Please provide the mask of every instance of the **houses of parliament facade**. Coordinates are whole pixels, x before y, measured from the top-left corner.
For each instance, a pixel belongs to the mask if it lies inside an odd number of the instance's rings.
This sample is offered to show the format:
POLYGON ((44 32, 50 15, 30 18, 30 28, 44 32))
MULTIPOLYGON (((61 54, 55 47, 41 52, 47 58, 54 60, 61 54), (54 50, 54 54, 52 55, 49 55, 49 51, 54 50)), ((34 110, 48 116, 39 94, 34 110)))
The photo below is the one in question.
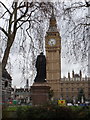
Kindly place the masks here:
POLYGON ((61 78, 61 38, 57 28, 56 17, 55 19, 54 13, 52 13, 52 17, 51 15, 48 31, 46 32, 45 41, 46 58, 47 63, 46 66, 47 79, 46 77, 48 85, 52 88, 50 89, 53 90, 54 94, 54 98, 59 99, 72 100, 75 99, 76 101, 80 90, 82 89, 84 93, 85 97, 86 100, 90 100, 90 79, 88 77, 84 77, 83 79, 82 75, 82 71, 80 70, 79 74, 75 74, 73 70, 72 73, 67 73, 68 75, 68 77, 61 78))

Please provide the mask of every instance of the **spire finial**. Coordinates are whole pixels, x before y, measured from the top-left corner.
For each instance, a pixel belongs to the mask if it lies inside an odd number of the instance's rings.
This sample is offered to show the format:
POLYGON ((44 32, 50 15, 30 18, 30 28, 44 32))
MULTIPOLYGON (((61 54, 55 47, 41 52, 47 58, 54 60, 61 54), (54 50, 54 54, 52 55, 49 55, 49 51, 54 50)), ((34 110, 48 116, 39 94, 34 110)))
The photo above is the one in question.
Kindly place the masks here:
POLYGON ((50 19, 49 27, 48 32, 58 32, 57 27, 56 18, 54 14, 54 7, 52 7, 52 13, 50 19))
POLYGON ((52 12, 51 17, 55 18, 54 9, 54 7, 52 7, 52 12))

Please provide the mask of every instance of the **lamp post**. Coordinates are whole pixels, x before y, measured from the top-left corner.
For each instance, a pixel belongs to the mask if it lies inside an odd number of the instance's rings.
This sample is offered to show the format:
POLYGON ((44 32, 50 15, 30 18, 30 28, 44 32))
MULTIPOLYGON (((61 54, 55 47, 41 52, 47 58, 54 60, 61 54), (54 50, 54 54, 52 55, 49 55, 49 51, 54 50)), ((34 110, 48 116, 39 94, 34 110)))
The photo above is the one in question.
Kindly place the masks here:
POLYGON ((0 120, 2 119, 2 66, 0 62, 0 120))
MULTIPOLYGON (((87 37, 88 35, 88 77, 90 80, 90 26, 88 26, 87 37)), ((87 18, 88 22, 89 25, 90 23, 90 18, 89 19, 90 16, 90 7, 88 7, 88 15, 89 17, 87 18)), ((90 2, 89 3, 90 5, 90 2)))

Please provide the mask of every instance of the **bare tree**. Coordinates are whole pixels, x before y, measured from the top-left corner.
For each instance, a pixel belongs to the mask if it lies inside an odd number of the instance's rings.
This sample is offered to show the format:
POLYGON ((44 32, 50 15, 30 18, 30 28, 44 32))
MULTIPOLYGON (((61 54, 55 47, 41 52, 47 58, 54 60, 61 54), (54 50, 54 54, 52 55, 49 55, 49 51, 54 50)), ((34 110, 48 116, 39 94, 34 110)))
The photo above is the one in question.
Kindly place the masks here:
POLYGON ((1 27, 0 25, 0 30, 2 35, 2 39, 5 43, 5 45, 3 49, 2 66, 2 70, 4 70, 7 64, 7 63, 9 56, 11 48, 15 42, 17 37, 17 34, 21 36, 23 35, 22 40, 21 40, 17 42, 21 44, 19 49, 20 51, 24 51, 25 53, 24 47, 26 47, 25 43, 27 36, 30 40, 29 42, 31 46, 29 46, 29 50, 33 51, 32 47, 33 48, 35 48, 34 44, 35 42, 33 38, 32 40, 33 33, 31 31, 37 29, 34 27, 37 27, 37 24, 41 24, 40 23, 43 19, 44 17, 48 17, 47 16, 50 11, 51 11, 52 5, 51 3, 37 2, 13 2, 11 6, 11 9, 10 7, 8 8, 4 3, 0 1, 0 6, 4 9, 1 17, 1 21, 2 19, 4 23, 1 27), (41 19, 40 13, 41 12, 42 16, 43 14, 43 18, 42 17, 41 19))
POLYGON ((87 57, 88 45, 87 33, 89 24, 90 25, 88 22, 88 20, 90 17, 87 13, 90 3, 86 1, 84 2, 70 2, 70 4, 66 4, 65 2, 57 3, 54 4, 49 2, 25 2, 13 2, 11 6, 12 7, 7 7, 7 5, 3 4, 4 3, 0 1, 0 7, 4 9, 1 17, 0 17, 3 22, 2 27, 0 24, 1 37, 4 44, 2 47, 3 52, 2 57, 2 69, 4 70, 9 60, 10 50, 13 55, 16 52, 14 51, 18 51, 17 54, 20 54, 20 59, 23 59, 23 62, 19 61, 21 67, 21 63, 24 65, 22 70, 23 70, 24 74, 27 70, 27 74, 28 73, 30 69, 34 69, 33 65, 34 65, 36 57, 35 54, 37 54, 40 49, 42 50, 44 49, 43 44, 43 39, 45 35, 45 27, 44 25, 46 24, 47 20, 46 18, 51 14, 52 10, 52 6, 54 5, 56 11, 56 15, 58 19, 58 24, 60 19, 62 19, 62 23, 65 23, 65 28, 63 32, 63 34, 65 30, 65 35, 64 33, 66 45, 69 50, 68 49, 68 54, 72 55, 74 59, 82 59, 83 62, 87 57), (82 11, 84 11, 84 14, 81 15, 82 11), (27 66, 28 70, 25 69, 27 66), (17 47, 14 49, 15 45, 17 47), (21 56, 22 54, 23 58, 21 58, 21 56), (31 58, 31 60, 28 59, 31 58))
POLYGON ((82 62, 84 59, 85 61, 86 56, 87 58, 88 46, 88 31, 90 24, 89 22, 88 24, 88 20, 90 17, 88 13, 88 9, 90 6, 90 2, 88 2, 85 0, 85 2, 76 2, 71 4, 70 7, 64 9, 64 10, 66 17, 68 17, 69 30, 67 32, 71 33, 72 43, 72 48, 73 52, 76 57, 76 60, 81 57, 82 62), (80 14, 79 12, 80 10, 80 14), (84 11, 84 15, 83 13, 84 11))
MULTIPOLYGON (((90 39, 89 40, 90 35, 89 37, 90 32, 89 34, 90 24, 90 14, 88 14, 89 11, 88 10, 90 6, 90 2, 89 0, 85 1, 87 0, 83 1, 76 1, 78 2, 74 1, 64 2, 61 4, 58 3, 56 6, 57 10, 57 13, 60 13, 58 12, 61 8, 61 13, 59 14, 58 15, 58 19, 59 19, 63 20, 60 23, 62 22, 62 24, 63 25, 59 24, 62 28, 60 29, 63 29, 64 39, 65 39, 64 44, 66 43, 67 50, 66 54, 67 54, 72 57, 70 57, 69 56, 68 61, 81 62, 82 66, 86 63, 83 62, 88 60, 88 54, 89 48, 88 44, 90 39)), ((88 62, 87 63, 88 65, 88 62)))

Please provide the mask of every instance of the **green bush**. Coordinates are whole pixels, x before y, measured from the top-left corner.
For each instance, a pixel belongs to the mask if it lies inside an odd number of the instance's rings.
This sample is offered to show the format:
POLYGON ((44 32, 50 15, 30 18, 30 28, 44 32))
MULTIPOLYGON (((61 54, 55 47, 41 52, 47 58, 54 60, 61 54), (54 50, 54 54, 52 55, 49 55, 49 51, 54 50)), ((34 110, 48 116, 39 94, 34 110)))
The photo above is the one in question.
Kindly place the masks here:
MULTIPOLYGON (((28 107, 24 106, 15 108, 16 112, 17 119, 15 120, 36 120, 34 119, 39 120, 55 120, 53 119, 58 120, 56 119, 65 120, 89 120, 90 112, 90 107, 74 107, 60 106, 53 104, 46 104, 48 105, 40 106, 36 106, 28 107)), ((5 116, 6 116, 8 111, 13 112, 9 110, 11 110, 11 107, 10 109, 8 108, 7 110, 3 111, 5 116)), ((11 117, 8 116, 6 117, 4 117, 3 120, 9 120, 7 119, 11 117)), ((11 120, 13 120, 12 118, 11 120)))
POLYGON ((85 107, 81 107, 75 111, 73 112, 76 113, 77 117, 77 120, 90 120, 90 107, 84 106, 85 107))

